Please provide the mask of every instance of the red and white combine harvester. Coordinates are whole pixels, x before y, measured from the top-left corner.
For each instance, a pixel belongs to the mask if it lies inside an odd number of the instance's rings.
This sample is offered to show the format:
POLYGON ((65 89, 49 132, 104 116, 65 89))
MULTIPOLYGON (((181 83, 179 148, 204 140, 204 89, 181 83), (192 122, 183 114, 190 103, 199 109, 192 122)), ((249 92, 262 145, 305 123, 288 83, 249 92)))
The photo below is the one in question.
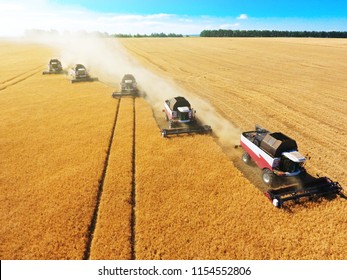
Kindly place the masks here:
POLYGON ((241 146, 245 151, 242 156, 242 160, 247 163, 252 159, 263 171, 262 176, 263 182, 268 185, 272 185, 275 176, 295 176, 305 171, 303 165, 306 160, 306 158, 298 152, 296 141, 279 132, 271 133, 267 130, 264 129, 257 125, 255 131, 243 132, 241 136, 241 146))
MULTIPOLYGON (((240 139, 241 145, 244 150, 242 157, 243 162, 248 164, 253 160, 262 171, 262 178, 264 183, 272 188, 274 183, 278 177, 292 177, 307 173, 304 166, 306 159, 303 155, 299 153, 296 141, 280 132, 276 132, 272 133, 257 125, 254 131, 243 132, 240 139)), ((297 202, 303 197, 307 197, 311 198, 331 195, 342 194, 342 188, 338 182, 334 182, 327 177, 315 178, 308 176, 304 177, 310 178, 294 184, 284 186, 277 188, 269 189, 265 194, 272 202, 277 207, 282 207, 284 202, 291 200, 297 202)))
POLYGON ((207 125, 198 125, 195 116, 196 111, 192 108, 189 102, 183 97, 178 96, 171 99, 165 100, 163 112, 165 113, 165 118, 167 122, 168 120, 169 125, 169 129, 162 129, 162 136, 165 137, 172 134, 176 135, 186 133, 208 133, 212 131, 211 126, 207 125))

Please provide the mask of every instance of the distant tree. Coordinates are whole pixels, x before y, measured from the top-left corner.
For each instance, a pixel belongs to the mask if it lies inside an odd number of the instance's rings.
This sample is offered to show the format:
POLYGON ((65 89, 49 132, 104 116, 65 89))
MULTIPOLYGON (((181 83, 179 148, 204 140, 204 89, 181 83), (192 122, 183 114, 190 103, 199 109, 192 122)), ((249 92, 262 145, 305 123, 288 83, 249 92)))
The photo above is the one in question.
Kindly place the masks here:
POLYGON ((330 32, 324 31, 290 31, 268 30, 226 30, 221 29, 217 30, 204 30, 200 32, 200 37, 305 37, 328 38, 347 38, 347 31, 328 31, 330 32))

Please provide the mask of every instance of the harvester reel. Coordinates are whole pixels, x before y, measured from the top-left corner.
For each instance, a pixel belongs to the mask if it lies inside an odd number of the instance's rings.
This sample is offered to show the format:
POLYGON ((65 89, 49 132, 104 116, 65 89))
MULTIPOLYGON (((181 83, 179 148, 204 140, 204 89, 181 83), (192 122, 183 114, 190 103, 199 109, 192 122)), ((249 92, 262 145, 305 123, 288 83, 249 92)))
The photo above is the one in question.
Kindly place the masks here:
POLYGON ((166 137, 169 135, 189 134, 196 133, 203 134, 212 133, 212 129, 211 126, 207 125, 202 125, 202 126, 183 128, 176 128, 162 129, 161 131, 162 137, 166 137))
POLYGON ((335 197, 337 194, 341 197, 345 197, 343 193, 343 189, 338 182, 334 182, 330 179, 326 177, 320 177, 313 180, 302 185, 294 184, 274 189, 269 189, 265 194, 270 200, 275 207, 281 208, 285 202, 289 201, 293 201, 295 204, 300 203, 300 199, 305 198, 311 200, 315 200, 323 197, 327 198, 331 197, 335 197))

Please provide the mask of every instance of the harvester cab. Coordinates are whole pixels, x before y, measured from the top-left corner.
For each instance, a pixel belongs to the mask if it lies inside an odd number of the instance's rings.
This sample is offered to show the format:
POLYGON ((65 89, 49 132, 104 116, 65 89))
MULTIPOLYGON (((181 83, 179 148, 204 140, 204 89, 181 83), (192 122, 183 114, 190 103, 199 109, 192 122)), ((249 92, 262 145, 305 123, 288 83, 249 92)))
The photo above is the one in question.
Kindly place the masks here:
POLYGON ((136 92, 137 90, 137 84, 135 79, 133 75, 131 74, 125 74, 123 78, 121 84, 121 89, 122 93, 131 92, 136 92))
POLYGON ((49 62, 48 66, 48 70, 43 72, 44 76, 46 74, 62 74, 64 73, 63 68, 61 62, 57 59, 51 59, 49 62))
POLYGON ((71 82, 71 83, 82 82, 92 81, 96 81, 99 79, 97 78, 91 78, 85 66, 81 64, 77 64, 72 68, 70 70, 70 76, 72 77, 71 82))
POLYGON ((169 129, 162 129, 162 136, 165 137, 172 134, 179 135, 177 134, 192 133, 208 133, 212 131, 211 127, 207 125, 198 125, 195 116, 196 111, 192 107, 188 100, 183 97, 179 96, 171 99, 165 100, 163 112, 165 113, 165 119, 169 124, 169 129))
POLYGON ((195 122, 195 112, 191 107, 190 103, 183 97, 178 96, 178 97, 173 98, 171 99, 165 100, 164 105, 165 119, 169 122, 169 128, 173 128, 173 127, 177 126, 178 123, 191 123, 195 122))
POLYGON ((138 90, 137 83, 135 77, 131 74, 125 74, 122 79, 120 85, 121 87, 121 91, 119 92, 114 92, 112 93, 112 97, 117 98, 117 97, 128 96, 137 96, 138 94, 138 90))

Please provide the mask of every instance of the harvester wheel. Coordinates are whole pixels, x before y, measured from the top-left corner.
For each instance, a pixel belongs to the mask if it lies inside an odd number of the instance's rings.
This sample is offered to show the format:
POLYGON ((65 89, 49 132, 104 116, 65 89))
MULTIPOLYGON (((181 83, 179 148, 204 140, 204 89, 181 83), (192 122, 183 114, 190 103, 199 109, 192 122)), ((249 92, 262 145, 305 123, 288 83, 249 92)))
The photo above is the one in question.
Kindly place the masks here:
POLYGON ((273 176, 274 176, 272 171, 266 168, 263 171, 262 175, 262 179, 265 184, 271 186, 273 182, 273 176))
POLYGON ((249 164, 251 160, 251 159, 250 155, 246 152, 244 152, 242 156, 242 161, 247 164, 249 164))

